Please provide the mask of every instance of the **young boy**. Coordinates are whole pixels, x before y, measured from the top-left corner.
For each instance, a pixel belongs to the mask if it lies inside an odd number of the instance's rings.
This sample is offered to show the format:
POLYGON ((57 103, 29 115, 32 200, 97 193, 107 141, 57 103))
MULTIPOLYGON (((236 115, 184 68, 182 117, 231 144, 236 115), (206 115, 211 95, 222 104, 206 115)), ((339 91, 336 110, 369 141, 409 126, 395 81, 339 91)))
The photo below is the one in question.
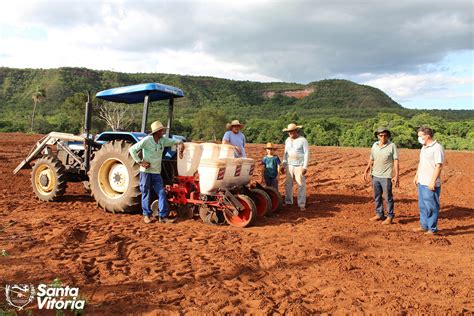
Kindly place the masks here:
POLYGON ((276 155, 274 155, 275 148, 272 143, 267 143, 265 147, 266 153, 267 153, 262 160, 263 170, 262 175, 263 173, 263 178, 267 186, 272 186, 278 190, 278 177, 279 167, 281 163, 279 157, 276 155))

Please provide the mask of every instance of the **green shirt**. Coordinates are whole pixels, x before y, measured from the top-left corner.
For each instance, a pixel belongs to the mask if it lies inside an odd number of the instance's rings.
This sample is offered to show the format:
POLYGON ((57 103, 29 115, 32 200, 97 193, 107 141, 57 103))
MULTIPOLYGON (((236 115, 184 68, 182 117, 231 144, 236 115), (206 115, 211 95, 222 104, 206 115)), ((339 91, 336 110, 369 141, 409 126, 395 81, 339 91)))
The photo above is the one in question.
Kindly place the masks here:
POLYGON ((389 141, 382 147, 379 146, 379 142, 378 141, 373 144, 371 151, 371 158, 374 162, 372 170, 372 176, 383 178, 392 178, 393 162, 394 160, 398 160, 398 156, 397 149, 395 144, 389 141))
POLYGON ((165 147, 168 147, 183 142, 180 140, 175 140, 165 137, 160 138, 156 143, 153 137, 154 136, 150 135, 145 137, 140 141, 132 146, 129 150, 130 154, 134 160, 138 163, 145 161, 150 163, 150 167, 146 169, 140 166, 140 172, 159 174, 161 173, 161 165, 163 152, 165 147), (142 154, 143 160, 138 155, 138 151, 142 150, 142 154))

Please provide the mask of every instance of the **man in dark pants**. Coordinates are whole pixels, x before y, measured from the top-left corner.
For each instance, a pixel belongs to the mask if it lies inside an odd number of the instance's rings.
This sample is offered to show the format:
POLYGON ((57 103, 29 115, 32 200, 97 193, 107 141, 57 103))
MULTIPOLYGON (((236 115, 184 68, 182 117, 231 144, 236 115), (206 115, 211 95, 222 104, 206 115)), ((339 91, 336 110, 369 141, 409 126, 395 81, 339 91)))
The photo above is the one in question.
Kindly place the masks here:
POLYGON ((176 140, 164 137, 165 128, 160 121, 156 121, 151 124, 151 134, 145 137, 139 142, 130 147, 129 151, 131 156, 140 166, 140 190, 142 194, 142 206, 145 223, 150 223, 152 212, 150 208, 150 203, 151 189, 157 193, 159 202, 159 222, 166 223, 170 223, 174 221, 168 218, 169 210, 166 194, 161 175, 161 165, 164 148, 180 143, 179 155, 182 157, 184 148, 184 144, 180 140, 176 140), (141 149, 143 160, 139 157, 138 153, 141 149))
POLYGON ((395 215, 394 212, 394 204, 392 192, 392 181, 397 188, 399 185, 399 165, 397 149, 395 144, 390 141, 391 134, 389 130, 385 128, 378 128, 374 135, 380 140, 373 144, 368 164, 364 173, 364 179, 367 183, 371 174, 374 193, 376 215, 369 220, 372 221, 383 221, 382 224, 387 225, 391 224, 395 215), (388 210, 386 218, 384 214, 383 196, 384 192, 388 210))

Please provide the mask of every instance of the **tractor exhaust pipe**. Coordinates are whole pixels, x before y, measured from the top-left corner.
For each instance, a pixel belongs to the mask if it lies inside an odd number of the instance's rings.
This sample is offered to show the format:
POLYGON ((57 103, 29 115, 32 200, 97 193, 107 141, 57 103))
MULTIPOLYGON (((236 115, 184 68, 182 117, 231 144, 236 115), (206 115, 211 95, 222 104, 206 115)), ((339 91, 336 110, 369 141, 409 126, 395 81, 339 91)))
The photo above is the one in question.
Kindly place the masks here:
POLYGON ((85 122, 84 126, 85 138, 84 145, 85 151, 84 155, 85 155, 84 163, 84 167, 86 174, 89 170, 90 164, 91 149, 91 145, 93 140, 90 139, 91 121, 92 109, 92 104, 90 96, 90 91, 87 91, 87 100, 85 110, 85 122))
POLYGON ((89 135, 91 127, 91 121, 92 107, 92 103, 90 100, 90 91, 87 91, 87 100, 85 110, 85 120, 84 131, 86 135, 87 138, 89 138, 89 135))

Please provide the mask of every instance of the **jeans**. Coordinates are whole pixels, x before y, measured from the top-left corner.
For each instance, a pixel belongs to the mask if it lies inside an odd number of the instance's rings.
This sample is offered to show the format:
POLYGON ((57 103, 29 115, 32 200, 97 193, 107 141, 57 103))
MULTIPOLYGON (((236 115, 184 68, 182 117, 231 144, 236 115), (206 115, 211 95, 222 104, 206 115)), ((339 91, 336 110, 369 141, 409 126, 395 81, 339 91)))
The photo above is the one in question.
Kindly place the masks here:
POLYGON ((154 190, 158 196, 159 202, 159 217, 167 217, 169 212, 169 206, 168 208, 166 193, 163 185, 163 181, 161 175, 159 174, 140 172, 140 190, 142 194, 142 207, 144 216, 152 216, 152 211, 150 205, 151 190, 154 189, 154 190))
POLYGON ((274 177, 270 177, 264 176, 264 179, 267 186, 270 186, 275 188, 278 189, 278 176, 274 177))
POLYGON ((392 182, 390 178, 381 178, 372 176, 372 184, 374 193, 375 207, 376 212, 379 217, 384 217, 383 195, 385 192, 385 198, 387 206, 388 212, 388 217, 393 219, 395 215, 394 212, 394 202, 392 192, 392 182))
POLYGON ((439 214, 440 204, 440 187, 435 187, 435 191, 429 190, 428 186, 424 185, 418 184, 418 201, 420 212, 420 224, 423 229, 428 230, 434 232, 438 232, 437 223, 439 214))
POLYGON ((295 180, 297 184, 298 198, 297 196, 298 207, 305 207, 306 203, 306 185, 305 176, 302 174, 303 170, 303 166, 296 166, 288 165, 286 173, 285 192, 285 204, 293 204, 293 181, 295 180))

